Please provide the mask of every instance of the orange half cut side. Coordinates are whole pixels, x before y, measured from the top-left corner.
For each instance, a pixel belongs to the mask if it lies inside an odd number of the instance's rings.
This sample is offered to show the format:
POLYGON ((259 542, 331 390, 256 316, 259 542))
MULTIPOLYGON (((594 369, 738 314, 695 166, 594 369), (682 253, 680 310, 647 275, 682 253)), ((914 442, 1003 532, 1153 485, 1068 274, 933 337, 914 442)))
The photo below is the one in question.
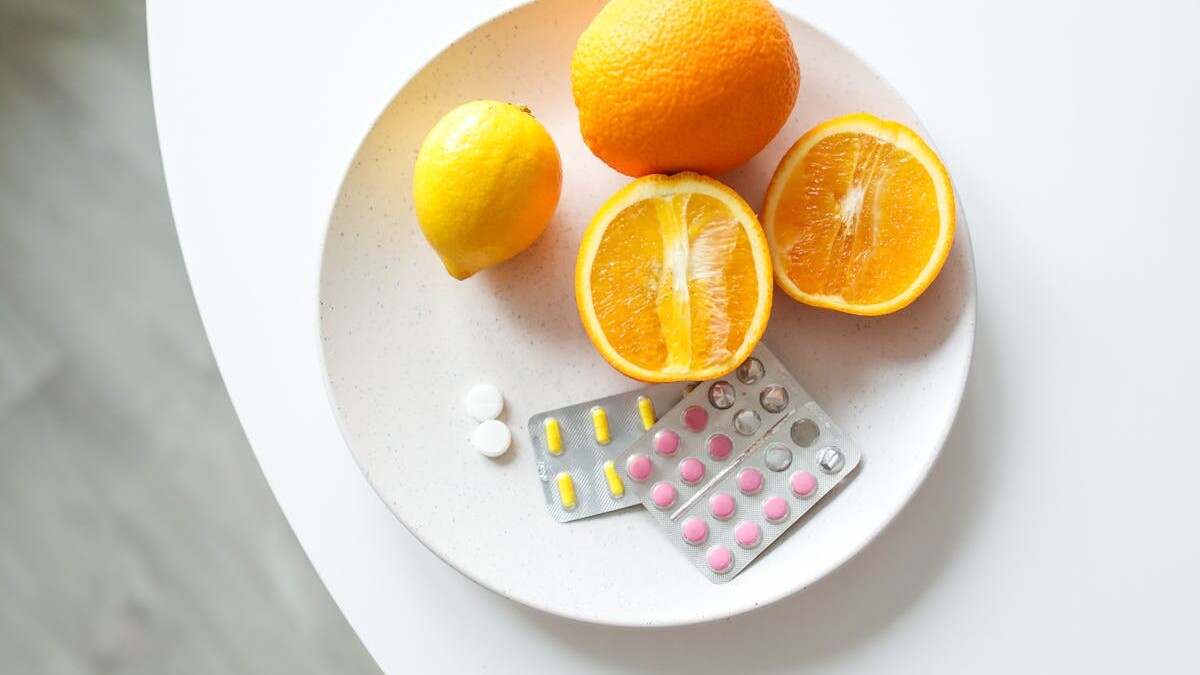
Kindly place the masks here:
POLYGON ((639 380, 653 382, 712 379, 730 372, 748 356, 763 334, 770 312, 773 288, 768 244, 754 213, 734 190, 711 178, 688 172, 671 176, 653 175, 638 179, 616 193, 599 210, 583 235, 576 267, 576 296, 584 328, 601 355, 620 372, 639 380))
POLYGON ((827 121, 802 136, 784 156, 768 188, 762 214, 763 224, 772 254, 776 281, 789 296, 805 304, 861 315, 879 315, 894 312, 910 304, 931 284, 946 260, 953 241, 955 226, 955 200, 949 177, 939 158, 914 131, 898 123, 881 120, 868 114, 853 114, 827 121))

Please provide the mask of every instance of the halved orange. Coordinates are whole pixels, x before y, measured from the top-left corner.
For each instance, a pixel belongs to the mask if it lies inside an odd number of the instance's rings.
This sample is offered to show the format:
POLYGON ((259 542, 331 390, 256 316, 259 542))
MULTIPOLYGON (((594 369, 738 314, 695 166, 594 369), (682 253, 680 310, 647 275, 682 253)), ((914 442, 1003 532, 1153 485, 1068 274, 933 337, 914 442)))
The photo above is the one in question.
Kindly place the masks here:
POLYGON ((854 114, 825 121, 802 136, 784 156, 768 187, 761 218, 772 253, 776 281, 787 294, 802 303, 860 315, 888 314, 907 306, 927 288, 940 271, 952 245, 955 227, 955 201, 950 179, 939 158, 915 132, 899 123, 881 120, 869 114, 854 114))
POLYGON ((635 379, 652 382, 711 379, 731 372, 749 355, 762 336, 770 311, 773 290, 770 256, 765 237, 752 210, 736 192, 716 180, 687 171, 671 176, 656 174, 640 178, 614 194, 595 215, 582 238, 576 269, 576 296, 584 328, 601 355, 619 371, 635 379))

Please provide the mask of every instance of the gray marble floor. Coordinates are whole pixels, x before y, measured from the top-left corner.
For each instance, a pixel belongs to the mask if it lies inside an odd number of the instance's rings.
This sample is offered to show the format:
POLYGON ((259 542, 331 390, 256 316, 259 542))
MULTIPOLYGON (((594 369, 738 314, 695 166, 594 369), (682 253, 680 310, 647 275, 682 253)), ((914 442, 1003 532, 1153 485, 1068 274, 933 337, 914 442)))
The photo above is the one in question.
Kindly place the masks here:
POLYGON ((138 0, 0 0, 0 673, 370 673, 376 669, 317 578, 271 496, 236 420, 203 335, 172 228, 154 130, 146 59, 144 7, 138 0))

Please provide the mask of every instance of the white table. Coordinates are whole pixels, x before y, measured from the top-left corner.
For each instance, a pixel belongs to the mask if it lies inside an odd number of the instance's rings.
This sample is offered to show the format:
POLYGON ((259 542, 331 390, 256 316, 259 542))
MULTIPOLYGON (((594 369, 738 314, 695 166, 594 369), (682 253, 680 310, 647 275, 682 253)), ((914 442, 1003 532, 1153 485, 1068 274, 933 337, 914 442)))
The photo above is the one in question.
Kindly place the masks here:
POLYGON ((956 429, 927 484, 888 530, 852 562, 804 594, 733 621, 684 629, 636 633, 568 623, 515 605, 463 579, 417 543, 376 497, 350 457, 329 410, 318 367, 314 301, 318 256, 328 213, 344 170, 370 124, 404 80, 441 46, 514 2, 452 0, 423 4, 369 0, 317 3, 207 1, 149 3, 150 67, 165 168, 184 258, 218 363, 263 471, 312 562, 368 649, 388 672, 897 672, 1198 672, 1194 638, 1200 622, 1200 439, 1197 434, 1200 217, 1194 200, 1200 180, 1200 82, 1193 65, 1200 61, 1200 4, 1180 2, 984 2, 794 0, 779 3, 850 45, 895 84, 933 132, 967 212, 976 253, 981 315, 974 368, 956 429))

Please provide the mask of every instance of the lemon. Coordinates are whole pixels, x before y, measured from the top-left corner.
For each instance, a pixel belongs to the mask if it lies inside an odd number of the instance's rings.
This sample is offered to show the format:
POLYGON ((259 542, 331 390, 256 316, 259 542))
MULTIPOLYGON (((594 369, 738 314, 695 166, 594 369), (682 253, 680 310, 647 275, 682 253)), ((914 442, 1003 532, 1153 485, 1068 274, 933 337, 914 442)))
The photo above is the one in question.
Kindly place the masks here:
POLYGON ((560 158, 551 136, 526 108, 490 99, 465 103, 446 114, 427 135, 418 154, 414 174, 414 201, 417 219, 424 234, 450 274, 460 280, 516 256, 539 237, 554 214, 560 194, 562 178, 560 158))

